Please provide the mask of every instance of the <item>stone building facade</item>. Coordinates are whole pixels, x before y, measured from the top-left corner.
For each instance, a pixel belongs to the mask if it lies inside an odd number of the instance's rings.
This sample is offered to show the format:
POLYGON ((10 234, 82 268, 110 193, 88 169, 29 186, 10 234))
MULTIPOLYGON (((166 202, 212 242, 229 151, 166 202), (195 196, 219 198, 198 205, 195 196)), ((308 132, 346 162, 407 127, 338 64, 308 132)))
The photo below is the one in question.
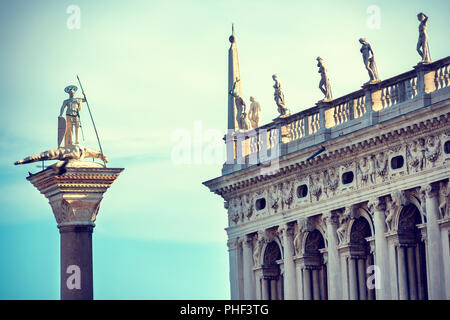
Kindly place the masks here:
POLYGON ((254 130, 230 130, 226 137, 228 158, 220 177, 204 182, 209 189, 224 199, 229 219, 228 235, 231 299, 309 299, 314 300, 337 299, 371 300, 376 299, 450 299, 450 210, 449 206, 450 148, 450 56, 428 64, 419 64, 412 70, 377 83, 364 85, 362 89, 328 102, 319 102, 315 107, 277 119, 254 130))

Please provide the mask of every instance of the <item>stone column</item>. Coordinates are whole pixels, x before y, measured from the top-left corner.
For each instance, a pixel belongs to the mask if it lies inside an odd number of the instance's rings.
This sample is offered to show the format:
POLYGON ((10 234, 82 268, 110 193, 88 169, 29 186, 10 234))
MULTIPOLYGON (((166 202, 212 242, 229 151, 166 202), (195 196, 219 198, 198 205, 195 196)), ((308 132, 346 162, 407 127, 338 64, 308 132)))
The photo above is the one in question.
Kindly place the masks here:
POLYGON ((342 299, 342 286, 340 262, 339 253, 337 248, 338 244, 338 239, 337 235, 336 230, 338 226, 338 219, 337 215, 330 212, 323 215, 327 230, 328 254, 328 262, 327 269, 329 282, 328 297, 331 301, 332 300, 342 299))
POLYGON ((367 300, 366 287, 367 289, 366 282, 366 263, 365 258, 360 257, 358 260, 358 268, 357 266, 358 272, 359 292, 359 300, 367 300))
POLYGON ((269 280, 265 278, 263 278, 262 283, 262 299, 264 300, 268 300, 269 298, 269 280))
POLYGON ((53 211, 60 233, 61 300, 93 300, 92 234, 100 205, 104 193, 111 185, 123 169, 119 168, 106 168, 102 165, 97 163, 84 161, 70 161, 64 168, 64 172, 52 166, 34 175, 30 175, 27 179, 48 199, 53 211))
POLYGON ((292 239, 293 235, 292 233, 293 229, 289 228, 287 224, 283 224, 285 225, 280 226, 278 230, 281 239, 282 239, 284 255, 284 289, 285 293, 284 296, 285 300, 296 300, 297 298, 296 286, 295 263, 293 258, 294 254, 294 249, 292 239))
POLYGON ((243 258, 244 280, 244 300, 254 300, 256 297, 256 293, 253 266, 252 242, 252 237, 248 236, 244 236, 246 238, 242 239, 243 253, 243 258))
POLYGON ((386 227, 385 220, 385 203, 379 198, 375 198, 370 201, 368 206, 372 215, 374 220, 375 238, 375 250, 376 264, 379 268, 379 275, 380 279, 376 279, 380 286, 380 288, 376 290, 376 300, 386 300, 391 299, 390 288, 391 285, 390 281, 389 258, 388 247, 387 240, 385 236, 386 227))
POLYGON ((407 273, 405 251, 405 247, 398 245, 397 250, 398 261, 399 293, 399 299, 402 300, 407 300, 408 298, 408 292, 407 273))
POLYGON ((277 281, 275 279, 271 279, 270 282, 270 286, 271 300, 278 300, 277 289, 277 281))
POLYGON ((319 274, 319 270, 315 268, 315 269, 312 270, 312 274, 313 292, 313 299, 316 300, 320 300, 320 285, 319 274))
POLYGON ((430 288, 429 297, 430 300, 441 300, 446 298, 443 290, 443 282, 444 276, 442 268, 443 264, 442 255, 442 245, 440 236, 441 234, 438 222, 439 216, 439 211, 438 190, 436 186, 429 184, 421 189, 425 196, 427 224, 427 231, 428 257, 430 262, 429 267, 430 288))
POLYGON ((303 300, 304 299, 303 290, 303 269, 302 264, 297 258, 296 262, 296 266, 297 284, 297 296, 299 300, 303 300))
POLYGON ((309 269, 305 266, 303 270, 304 288, 304 300, 312 300, 312 291, 311 274, 311 270, 309 269))
POLYGON ((356 259, 350 256, 348 260, 349 276, 350 297, 350 300, 358 300, 358 291, 357 281, 356 264, 356 259))
POLYGON ((239 293, 238 272, 239 267, 238 264, 238 254, 239 252, 238 247, 239 243, 237 238, 228 240, 227 242, 229 254, 229 270, 230 288, 230 292, 231 300, 239 300, 239 293))
POLYGON ((415 259, 415 248, 411 246, 406 248, 407 252, 408 267, 408 271, 409 291, 410 295, 409 299, 412 300, 417 300, 417 284, 416 280, 415 259))

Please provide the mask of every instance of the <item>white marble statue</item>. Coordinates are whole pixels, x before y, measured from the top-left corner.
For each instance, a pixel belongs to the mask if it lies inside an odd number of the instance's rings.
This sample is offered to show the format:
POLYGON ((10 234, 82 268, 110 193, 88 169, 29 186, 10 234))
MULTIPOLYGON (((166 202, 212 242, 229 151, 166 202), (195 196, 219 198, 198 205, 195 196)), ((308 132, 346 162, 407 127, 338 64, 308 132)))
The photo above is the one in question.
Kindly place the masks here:
POLYGON ((360 51, 362 54, 364 64, 368 72, 370 79, 368 83, 375 83, 380 81, 378 75, 378 73, 374 58, 374 54, 372 49, 369 43, 364 38, 360 38, 359 41, 362 45, 360 51))
POLYGON ((261 108, 259 102, 255 100, 255 99, 252 95, 250 98, 251 103, 250 108, 248 115, 252 128, 256 129, 259 125, 259 123, 261 108))
POLYGON ((247 117, 246 109, 246 105, 242 97, 241 98, 236 90, 236 84, 241 80, 237 78, 233 85, 233 89, 228 93, 234 97, 234 99, 237 111, 236 112, 236 120, 238 124, 238 128, 241 130, 249 130, 250 128, 250 123, 247 117))
POLYGON ((420 13, 416 16, 420 22, 419 27, 419 38, 417 44, 417 51, 422 58, 421 64, 431 63, 431 59, 428 42, 428 36, 426 32, 428 18, 424 13, 420 13))
POLYGON ((275 90, 274 93, 274 99, 278 107, 278 111, 281 117, 282 116, 287 115, 289 113, 288 109, 285 105, 285 98, 283 93, 281 90, 281 84, 279 80, 278 79, 276 74, 272 75, 272 78, 275 82, 274 86, 273 86, 275 90))
POLYGON ((319 83, 319 88, 325 96, 323 100, 324 102, 332 100, 332 95, 330 83, 328 78, 326 69, 323 63, 323 59, 319 57, 317 57, 317 61, 318 61, 317 67, 319 67, 319 69, 318 73, 320 73, 321 77, 321 79, 319 83))

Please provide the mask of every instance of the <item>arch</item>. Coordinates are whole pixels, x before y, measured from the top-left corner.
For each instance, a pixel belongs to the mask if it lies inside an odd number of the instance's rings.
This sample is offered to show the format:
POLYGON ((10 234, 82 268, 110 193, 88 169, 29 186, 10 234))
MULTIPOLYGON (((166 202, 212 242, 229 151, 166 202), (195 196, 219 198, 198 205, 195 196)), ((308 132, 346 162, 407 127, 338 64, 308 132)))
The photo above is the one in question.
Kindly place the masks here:
POLYGON ((263 299, 272 300, 282 300, 284 297, 283 290, 283 277, 281 273, 280 267, 278 263, 282 256, 282 252, 281 247, 278 241, 277 242, 275 238, 271 241, 267 242, 264 248, 262 259, 262 280, 261 286, 262 290, 261 294, 263 299))
POLYGON ((327 277, 327 270, 322 251, 325 247, 325 239, 322 233, 319 229, 315 229, 307 233, 304 242, 304 253, 303 257, 304 261, 303 275, 305 298, 315 300, 325 300, 328 298, 327 277))
POLYGON ((274 241, 270 241, 266 246, 264 251, 263 260, 263 265, 270 265, 277 264, 276 261, 281 259, 281 251, 279 245, 274 241))
POLYGON ((320 254, 319 249, 325 248, 325 243, 324 238, 321 232, 317 229, 307 233, 307 235, 305 241, 305 246, 304 250, 305 254, 311 255, 316 254, 320 254))

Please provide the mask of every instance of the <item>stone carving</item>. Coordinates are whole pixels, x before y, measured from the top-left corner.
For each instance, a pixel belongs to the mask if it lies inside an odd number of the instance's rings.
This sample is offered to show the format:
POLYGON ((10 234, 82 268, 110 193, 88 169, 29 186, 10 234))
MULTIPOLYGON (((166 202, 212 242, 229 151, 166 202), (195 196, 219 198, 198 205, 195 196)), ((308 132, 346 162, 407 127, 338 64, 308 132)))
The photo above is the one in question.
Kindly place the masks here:
POLYGON ((242 203, 243 215, 249 219, 250 219, 253 214, 254 210, 254 208, 253 195, 249 194, 243 196, 242 203))
POLYGON ((238 124, 238 128, 241 130, 249 130, 250 126, 249 120, 248 120, 246 112, 246 105, 242 97, 241 98, 236 90, 236 84, 241 80, 239 79, 235 79, 237 80, 233 83, 233 87, 231 91, 228 93, 234 97, 234 99, 236 107, 236 120, 238 124))
POLYGON ((236 198, 231 199, 229 207, 229 216, 230 220, 236 224, 239 222, 241 215, 241 201, 240 197, 236 197, 236 198))
POLYGON ((346 210, 339 218, 339 226, 336 231, 338 238, 339 244, 341 245, 345 243, 346 239, 346 235, 348 227, 348 224, 350 220, 350 216, 348 211, 346 210))
POLYGON ((311 231, 315 228, 314 227, 310 219, 306 218, 302 218, 297 221, 297 231, 294 238, 293 242, 295 251, 298 256, 301 252, 302 248, 302 240, 305 233, 311 231))
POLYGON ((62 105, 60 111, 59 117, 61 118, 64 111, 67 107, 66 114, 66 124, 64 136, 65 138, 65 147, 68 147, 74 144, 72 138, 73 131, 75 131, 75 144, 79 144, 79 138, 80 118, 79 113, 81 110, 81 106, 82 102, 86 102, 86 99, 80 98, 74 98, 74 95, 78 88, 73 85, 65 87, 64 91, 69 94, 69 99, 64 100, 62 105))
POLYGON ((426 141, 426 145, 425 156, 427 161, 431 162, 434 167, 435 162, 436 162, 440 155, 441 145, 440 146, 440 141, 439 137, 429 136, 426 141))
POLYGON ((255 242, 253 250, 253 262, 255 267, 258 267, 260 264, 260 256, 262 247, 264 244, 265 240, 264 233, 263 231, 259 231, 255 237, 255 242))
POLYGON ((275 82, 274 86, 273 86, 275 90, 274 93, 274 99, 278 107, 278 112, 280 113, 280 117, 289 114, 289 111, 285 104, 285 100, 283 92, 281 90, 281 84, 279 80, 278 79, 276 74, 275 74, 271 76, 273 77, 272 78, 275 82))
POLYGON ((449 204, 450 190, 450 183, 448 182, 446 183, 441 181, 439 185, 439 210, 441 218, 446 218, 450 216, 448 202, 449 204))
POLYGON ((250 108, 248 115, 252 128, 256 129, 259 125, 259 123, 261 108, 259 102, 255 100, 255 99, 252 95, 250 98, 251 103, 250 108))
POLYGON ((360 186, 366 186, 369 182, 372 183, 374 182, 371 174, 371 168, 368 161, 367 162, 367 157, 363 157, 357 166, 358 179, 360 183, 360 186))
POLYGON ((331 168, 325 171, 326 177, 326 182, 327 196, 328 194, 328 190, 331 190, 333 196, 334 196, 338 186, 339 182, 339 178, 337 174, 336 175, 336 170, 335 168, 331 168))
POLYGON ((269 190, 269 203, 271 208, 275 210, 275 214, 280 206, 280 201, 279 186, 278 186, 275 184, 271 186, 269 190))
POLYGON ((60 199, 62 200, 50 201, 50 203, 58 225, 68 223, 66 224, 84 223, 88 222, 91 223, 95 222, 101 201, 102 200, 90 202, 78 200, 72 200, 60 199))
POLYGON ((40 161, 49 160, 61 160, 66 161, 73 160, 77 160, 81 161, 86 158, 93 158, 102 159, 106 162, 108 162, 107 157, 100 152, 90 148, 77 144, 64 147, 54 148, 44 152, 27 157, 23 159, 19 160, 14 163, 15 165, 24 164, 40 161))
POLYGON ((387 177, 388 167, 388 158, 385 154, 384 152, 381 152, 377 154, 375 161, 375 170, 377 175, 381 178, 383 182, 385 181, 387 177))
POLYGON ((310 189, 309 187, 311 194, 316 198, 317 202, 319 200, 322 193, 322 184, 320 180, 320 173, 316 172, 316 173, 310 176, 309 179, 310 189))
POLYGON ((365 83, 368 84, 375 83, 380 81, 378 75, 378 73, 374 58, 374 54, 372 49, 369 43, 364 38, 360 38, 359 41, 362 45, 360 51, 362 54, 364 64, 368 72, 370 78, 369 82, 365 83))
POLYGON ((406 152, 406 156, 408 165, 410 169, 410 170, 414 170, 416 172, 423 170, 423 169, 425 165, 425 152, 426 148, 425 145, 425 141, 422 137, 417 140, 412 142, 411 144, 407 145, 406 152))
POLYGON ((332 100, 332 93, 330 84, 329 79, 327 75, 326 69, 323 63, 323 58, 322 60, 320 57, 316 57, 318 62, 317 67, 319 67, 319 69, 318 73, 320 73, 321 77, 321 79, 319 83, 319 89, 321 90, 325 97, 322 101, 325 102, 332 100))
POLYGON ((390 197, 386 197, 386 209, 387 215, 385 221, 386 224, 389 232, 393 230, 392 222, 395 215, 399 210, 401 207, 405 206, 408 202, 407 198, 404 192, 404 191, 395 190, 391 195, 391 199, 388 198, 390 197))
POLYGON ((287 181, 287 182, 282 183, 280 186, 281 190, 282 202, 283 209, 290 209, 291 204, 293 203, 294 197, 294 187, 292 182, 287 181))
POLYGON ((424 13, 420 13, 416 16, 420 22, 419 27, 419 36, 417 44, 417 51, 423 60, 419 63, 425 64, 431 62, 431 58, 430 53, 428 42, 428 36, 426 32, 428 18, 424 13))

